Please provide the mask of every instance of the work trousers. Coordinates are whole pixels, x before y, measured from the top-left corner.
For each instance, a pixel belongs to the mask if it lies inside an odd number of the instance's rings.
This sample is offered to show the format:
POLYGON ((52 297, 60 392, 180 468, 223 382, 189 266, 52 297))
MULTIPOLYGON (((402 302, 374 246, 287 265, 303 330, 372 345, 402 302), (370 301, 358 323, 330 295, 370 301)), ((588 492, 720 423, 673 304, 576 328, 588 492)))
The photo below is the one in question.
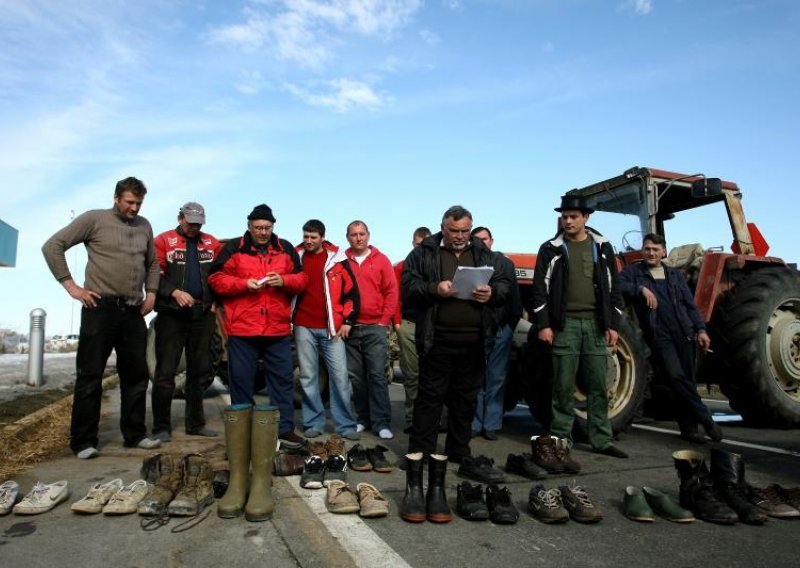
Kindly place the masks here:
POLYGON ((203 407, 203 394, 205 386, 210 383, 212 368, 212 339, 215 331, 216 319, 214 312, 199 305, 179 310, 165 310, 160 312, 155 321, 156 366, 151 395, 151 404, 153 416, 153 433, 171 432, 171 409, 175 387, 175 375, 184 349, 186 356, 185 411, 185 429, 187 433, 195 432, 205 427, 205 417, 203 407))
POLYGON ((564 329, 556 332, 552 348, 553 374, 553 397, 552 401, 553 417, 550 428, 551 434, 568 440, 568 445, 572 445, 572 429, 575 417, 575 394, 576 378, 579 366, 585 383, 589 441, 593 448, 601 450, 613 444, 612 431, 608 416, 607 371, 607 344, 601 324, 594 319, 583 319, 566 317, 564 329))
POLYGON ((691 431, 708 420, 709 412, 697 392, 695 362, 695 350, 694 343, 691 339, 678 337, 672 338, 658 337, 654 340, 652 350, 655 361, 669 381, 669 386, 673 394, 675 405, 676 418, 682 431, 691 431))
POLYGON ((418 395, 419 363, 416 349, 415 332, 415 322, 403 318, 397 331, 398 344, 400 349, 399 365, 403 376, 403 382, 405 394, 405 418, 406 426, 411 426, 413 419, 413 413, 414 403, 418 395))
POLYGON ((82 307, 79 343, 76 358, 76 379, 74 388, 70 438, 70 448, 76 454, 89 447, 97 448, 101 406, 103 373, 109 356, 115 349, 121 396, 120 417, 120 428, 125 446, 133 447, 146 436, 145 418, 148 377, 146 358, 147 328, 139 307, 126 305, 122 298, 100 298, 95 308, 82 307))
POLYGON ((391 429, 391 410, 386 372, 388 356, 388 328, 380 325, 357 325, 352 327, 346 341, 347 363, 348 371, 353 391, 353 401, 357 422, 376 433, 383 429, 391 429))

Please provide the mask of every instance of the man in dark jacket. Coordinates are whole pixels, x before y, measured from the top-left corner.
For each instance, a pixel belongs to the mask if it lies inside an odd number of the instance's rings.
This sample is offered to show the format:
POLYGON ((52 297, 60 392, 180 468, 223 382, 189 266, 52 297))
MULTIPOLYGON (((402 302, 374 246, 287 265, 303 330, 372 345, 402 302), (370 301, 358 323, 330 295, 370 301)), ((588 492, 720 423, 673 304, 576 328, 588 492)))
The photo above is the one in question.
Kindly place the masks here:
POLYGON ((606 380, 607 368, 607 347, 615 347, 618 336, 617 330, 622 312, 622 299, 616 284, 617 273, 614 252, 610 242, 585 224, 593 211, 582 196, 563 196, 558 211, 561 215, 561 230, 555 238, 542 244, 538 253, 534 275, 534 318, 539 340, 552 346, 553 376, 553 415, 549 434, 562 440, 569 449, 572 444, 572 429, 574 421, 574 394, 578 367, 582 370, 587 392, 588 437, 594 452, 624 459, 628 455, 614 446, 609 418, 606 380))
MULTIPOLYGON (((499 326, 494 345, 486 363, 485 384, 478 396, 475 415, 472 422, 472 435, 476 436, 482 433, 485 439, 492 441, 498 440, 497 432, 501 429, 504 407, 505 382, 508 369, 514 330, 523 313, 519 289, 516 283, 515 269, 512 261, 501 254, 498 254, 501 265, 506 272, 511 283, 509 301, 498 310, 499 326)), ((494 242, 491 231, 486 227, 478 227, 472 230, 472 236, 480 239, 492 251, 494 242)))
POLYGON ((697 443, 705 443, 704 437, 698 432, 698 425, 702 424, 709 437, 715 441, 721 440, 723 434, 698 395, 695 376, 695 342, 705 353, 709 349, 711 341, 705 329, 705 323, 697 309, 683 273, 662 263, 662 259, 666 256, 666 242, 663 236, 651 233, 644 236, 642 248, 644 261, 627 267, 619 276, 619 288, 624 297, 634 307, 646 340, 651 348, 653 361, 659 366, 668 380, 676 402, 676 415, 682 438, 697 443))
POLYGON ((447 404, 449 415, 445 452, 451 461, 460 462, 470 456, 471 423, 475 409, 476 397, 483 383, 486 358, 491 351, 498 328, 498 310, 508 299, 511 282, 507 273, 502 268, 498 255, 489 250, 480 239, 470 237, 472 218, 470 212, 460 206, 453 206, 444 213, 440 232, 425 239, 419 247, 414 248, 405 260, 401 283, 402 302, 416 314, 416 343, 420 366, 419 391, 414 407, 412 427, 409 440, 409 454, 420 452, 426 455, 436 453, 437 433, 443 405, 447 404), (457 299, 453 282, 457 269, 461 267, 489 267, 494 269, 488 284, 476 287, 468 293, 468 299, 457 299))
POLYGON ((171 408, 175 387, 175 375, 182 353, 186 352, 186 395, 185 428, 188 435, 217 436, 216 432, 206 427, 203 405, 203 390, 210 381, 212 372, 211 345, 216 326, 212 295, 207 281, 211 265, 222 247, 215 237, 200 230, 206 219, 203 205, 190 201, 179 210, 177 228, 162 233, 155 238, 154 244, 161 275, 156 305, 158 316, 155 321, 156 341, 156 366, 152 389, 153 437, 166 443, 171 440, 171 408))

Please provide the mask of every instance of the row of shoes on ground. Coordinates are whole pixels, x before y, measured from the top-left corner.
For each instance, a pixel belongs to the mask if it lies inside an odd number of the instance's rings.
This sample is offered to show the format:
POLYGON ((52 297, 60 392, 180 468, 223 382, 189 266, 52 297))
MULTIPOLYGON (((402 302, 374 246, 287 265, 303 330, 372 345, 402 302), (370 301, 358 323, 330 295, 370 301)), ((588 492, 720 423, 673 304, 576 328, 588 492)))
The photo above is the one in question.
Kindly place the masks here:
POLYGON ((374 518, 387 516, 389 512, 389 502, 374 485, 364 482, 357 484, 355 492, 346 481, 337 479, 331 481, 327 484, 326 507, 331 513, 342 514, 358 513, 363 518, 374 518))
MULTIPOLYGON (((778 485, 762 489, 748 483, 745 478, 745 464, 741 455, 725 451, 720 448, 711 448, 711 469, 707 467, 704 456, 698 452, 690 450, 680 450, 671 454, 680 480, 680 503, 683 507, 692 511, 696 517, 706 521, 721 524, 733 524, 739 521, 749 524, 764 524, 769 517, 784 519, 800 517, 800 510, 791 503, 790 494, 778 490, 778 485)), ((796 500, 794 505, 800 505, 796 500)))
POLYGON ((302 473, 300 483, 301 487, 309 489, 319 489, 334 480, 346 481, 347 465, 347 454, 344 439, 337 434, 333 434, 325 442, 317 441, 309 443, 309 455, 305 459, 304 469, 302 473))
POLYGON ((513 503, 511 493, 508 487, 499 487, 495 484, 490 484, 486 487, 485 496, 483 486, 479 484, 473 485, 466 481, 462 481, 457 487, 457 512, 459 516, 467 520, 476 521, 490 520, 497 524, 515 524, 519 518, 519 513, 513 503))
POLYGON ((577 485, 568 486, 564 485, 555 488, 547 489, 539 483, 531 488, 528 501, 529 509, 533 516, 542 522, 549 524, 562 523, 566 522, 570 519, 582 523, 597 523, 603 519, 603 514, 594 504, 584 487, 577 485))
POLYGON ((67 500, 71 496, 68 482, 63 480, 48 484, 37 481, 29 493, 23 496, 20 486, 17 482, 10 480, 0 485, 0 516, 9 514, 13 510, 14 514, 21 515, 32 515, 44 513, 51 510, 60 503, 67 500))
POLYGON ((171 516, 195 516, 214 501, 214 472, 210 464, 203 456, 194 453, 181 456, 164 453, 160 453, 144 458, 140 474, 149 484, 149 489, 138 501, 135 509, 140 515, 153 516, 167 514, 171 516))

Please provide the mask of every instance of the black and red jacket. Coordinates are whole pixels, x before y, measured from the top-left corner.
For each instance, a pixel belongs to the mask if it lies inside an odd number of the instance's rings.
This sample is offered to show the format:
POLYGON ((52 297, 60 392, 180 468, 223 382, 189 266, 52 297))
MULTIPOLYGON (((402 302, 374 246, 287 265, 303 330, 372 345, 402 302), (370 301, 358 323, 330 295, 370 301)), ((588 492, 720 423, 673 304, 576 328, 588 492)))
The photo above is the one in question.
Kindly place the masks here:
POLYGON ((299 257, 290 243, 273 234, 266 248, 266 254, 261 254, 248 232, 242 238, 229 241, 212 267, 208 282, 225 309, 223 317, 226 333, 231 336, 264 336, 273 337, 288 336, 291 332, 292 301, 294 296, 302 292, 307 284, 307 275, 303 273, 299 257), (271 272, 275 272, 283 277, 283 287, 266 286, 254 291, 248 290, 247 283, 249 279, 261 279, 271 272))
MULTIPOLYGON (((157 296, 156 311, 181 309, 171 294, 177 289, 186 291, 186 254, 187 240, 179 225, 176 229, 165 231, 154 238, 154 245, 157 259, 159 264, 161 276, 157 296)), ((200 278, 203 292, 202 301, 204 305, 209 305, 214 301, 208 284, 208 278, 212 264, 220 254, 222 247, 218 240, 208 233, 200 232, 198 236, 197 249, 197 255, 200 266, 200 278)))

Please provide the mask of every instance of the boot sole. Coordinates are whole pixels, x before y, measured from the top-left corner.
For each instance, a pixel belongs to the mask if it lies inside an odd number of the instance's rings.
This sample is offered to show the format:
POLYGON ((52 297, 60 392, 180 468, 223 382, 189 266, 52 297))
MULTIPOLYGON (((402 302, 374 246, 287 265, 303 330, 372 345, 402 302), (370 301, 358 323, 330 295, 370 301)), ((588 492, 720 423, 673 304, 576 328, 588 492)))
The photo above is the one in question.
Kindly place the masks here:
POLYGON ((416 523, 423 523, 426 519, 426 514, 417 514, 401 513, 401 518, 407 522, 416 523))
POLYGON ((446 523, 451 522, 454 518, 453 514, 448 515, 444 514, 437 514, 435 515, 427 515, 427 520, 431 522, 438 523, 446 523))
POLYGON ((218 518, 229 519, 241 517, 244 512, 244 508, 239 509, 231 511, 223 511, 218 508, 217 513, 218 518))
POLYGON ((252 522, 262 522, 271 519, 272 513, 260 515, 250 515, 245 513, 245 520, 252 522))
POLYGON ((213 502, 213 495, 210 495, 201 501, 197 502, 197 504, 193 506, 174 506, 176 507, 169 506, 167 510, 169 516, 193 516, 197 515, 213 502))

